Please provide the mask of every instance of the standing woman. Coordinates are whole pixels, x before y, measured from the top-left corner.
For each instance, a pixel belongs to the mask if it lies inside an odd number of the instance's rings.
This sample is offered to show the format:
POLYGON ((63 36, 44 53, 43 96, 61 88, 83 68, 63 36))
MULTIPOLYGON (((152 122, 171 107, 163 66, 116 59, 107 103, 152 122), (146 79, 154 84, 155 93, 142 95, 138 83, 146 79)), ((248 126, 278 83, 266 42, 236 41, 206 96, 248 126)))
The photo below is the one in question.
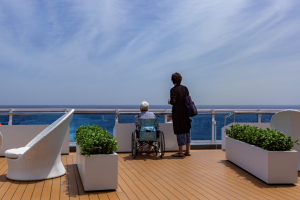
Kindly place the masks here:
POLYGON ((189 95, 188 87, 181 85, 182 77, 179 73, 175 72, 177 73, 172 74, 171 80, 172 80, 174 86, 170 91, 170 98, 167 103, 173 105, 172 109, 173 129, 175 134, 177 135, 177 140, 179 148, 179 149, 178 153, 172 155, 172 156, 179 157, 183 157, 183 155, 185 155, 190 156, 190 144, 191 140, 190 133, 191 125, 191 121, 188 115, 187 109, 184 98, 189 95), (186 145, 186 152, 183 154, 183 145, 186 145))

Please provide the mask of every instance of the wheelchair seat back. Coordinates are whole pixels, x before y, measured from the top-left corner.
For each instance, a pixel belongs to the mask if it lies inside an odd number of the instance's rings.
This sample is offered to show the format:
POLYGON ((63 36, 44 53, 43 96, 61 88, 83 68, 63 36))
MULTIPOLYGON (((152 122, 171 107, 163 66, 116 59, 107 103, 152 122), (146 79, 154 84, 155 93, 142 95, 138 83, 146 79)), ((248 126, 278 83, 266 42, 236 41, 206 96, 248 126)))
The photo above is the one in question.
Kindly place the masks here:
POLYGON ((156 134, 158 122, 158 118, 150 119, 140 119, 139 117, 137 124, 139 128, 139 141, 156 141, 157 139, 157 132, 156 134))

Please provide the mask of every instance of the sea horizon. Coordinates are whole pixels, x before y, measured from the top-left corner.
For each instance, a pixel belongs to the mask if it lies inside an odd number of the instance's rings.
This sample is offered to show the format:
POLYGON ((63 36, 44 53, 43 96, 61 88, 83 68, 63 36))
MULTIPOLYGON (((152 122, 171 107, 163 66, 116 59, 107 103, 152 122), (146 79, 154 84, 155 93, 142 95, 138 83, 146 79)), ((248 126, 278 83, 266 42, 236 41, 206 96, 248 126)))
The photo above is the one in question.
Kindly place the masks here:
MULTIPOLYGON (((139 109, 139 105, 0 105, 0 109, 11 108, 54 108, 52 109, 59 108, 63 108, 92 109, 139 109)), ((300 105, 196 105, 197 109, 300 109, 300 105)), ((151 105, 150 103, 149 109, 171 109, 173 105, 151 105)))

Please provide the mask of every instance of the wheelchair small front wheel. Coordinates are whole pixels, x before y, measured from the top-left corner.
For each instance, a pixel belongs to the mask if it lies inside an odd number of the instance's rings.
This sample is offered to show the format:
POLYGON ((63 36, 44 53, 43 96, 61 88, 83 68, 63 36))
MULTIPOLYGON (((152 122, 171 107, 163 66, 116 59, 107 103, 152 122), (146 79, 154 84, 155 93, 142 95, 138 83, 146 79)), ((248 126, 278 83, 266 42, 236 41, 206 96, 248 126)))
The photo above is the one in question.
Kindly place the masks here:
POLYGON ((159 153, 161 159, 164 155, 165 147, 164 133, 162 132, 160 133, 159 144, 159 153))

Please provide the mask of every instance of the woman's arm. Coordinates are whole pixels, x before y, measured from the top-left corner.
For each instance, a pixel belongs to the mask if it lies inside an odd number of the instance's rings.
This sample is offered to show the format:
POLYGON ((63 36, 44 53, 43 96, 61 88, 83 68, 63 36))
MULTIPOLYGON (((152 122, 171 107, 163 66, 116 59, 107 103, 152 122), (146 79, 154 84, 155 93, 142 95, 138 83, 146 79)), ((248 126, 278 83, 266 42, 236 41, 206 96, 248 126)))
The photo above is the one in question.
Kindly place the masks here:
POLYGON ((170 104, 172 105, 176 104, 176 92, 174 88, 173 87, 170 91, 170 104))

